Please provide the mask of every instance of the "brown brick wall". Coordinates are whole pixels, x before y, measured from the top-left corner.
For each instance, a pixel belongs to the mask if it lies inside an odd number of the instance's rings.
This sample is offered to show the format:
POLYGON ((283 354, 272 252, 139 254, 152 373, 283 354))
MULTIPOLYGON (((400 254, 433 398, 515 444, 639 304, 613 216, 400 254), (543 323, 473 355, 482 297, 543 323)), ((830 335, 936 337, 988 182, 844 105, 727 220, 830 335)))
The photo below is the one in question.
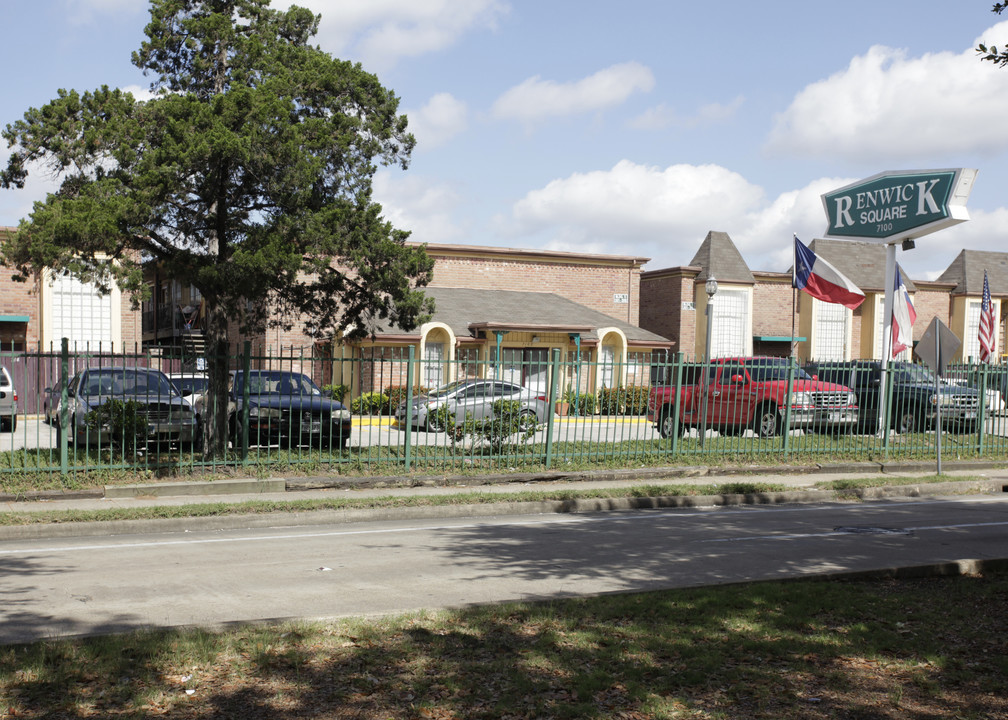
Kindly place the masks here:
POLYGON ((485 253, 470 252, 463 254, 429 246, 428 253, 436 261, 430 286, 497 289, 520 291, 551 292, 617 319, 637 325, 640 317, 640 264, 630 259, 620 263, 610 260, 597 260, 590 256, 572 255, 560 258, 531 251, 524 252, 500 253, 491 248, 481 248, 485 253), (616 303, 613 297, 618 294, 629 295, 627 303, 616 303))
POLYGON ((671 269, 641 274, 640 327, 675 341, 672 351, 692 352, 695 341, 697 310, 683 309, 683 302, 692 303, 694 299, 694 284, 699 268, 675 268, 671 269))
POLYGON ((753 313, 752 324, 754 336, 772 336, 779 337, 790 336, 792 332, 792 319, 794 319, 795 334, 798 334, 799 322, 797 299, 791 286, 790 276, 757 276, 757 280, 753 288, 753 313))

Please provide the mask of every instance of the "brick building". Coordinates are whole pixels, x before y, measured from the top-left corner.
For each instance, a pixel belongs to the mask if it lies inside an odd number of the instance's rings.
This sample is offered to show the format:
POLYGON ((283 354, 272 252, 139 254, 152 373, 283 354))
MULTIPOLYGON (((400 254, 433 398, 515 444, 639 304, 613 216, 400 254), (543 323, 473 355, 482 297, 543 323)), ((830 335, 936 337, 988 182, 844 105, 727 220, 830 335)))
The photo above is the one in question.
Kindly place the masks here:
MULTIPOLYGON (((642 272, 640 326, 670 338, 687 357, 703 357, 706 345, 706 279, 713 274, 717 280, 711 342, 711 356, 760 354, 786 356, 792 353, 803 359, 830 360, 883 357, 882 343, 886 247, 876 243, 815 239, 809 247, 836 267, 864 292, 867 299, 853 311, 841 305, 826 303, 791 288, 791 272, 750 271, 727 233, 711 231, 688 266, 642 272)), ((1004 352, 1006 309, 1002 299, 1008 295, 1008 253, 964 250, 936 281, 913 280, 900 268, 917 315, 913 328, 914 341, 919 340, 935 317, 947 325, 964 341, 957 359, 978 358, 977 334, 984 270, 987 274, 997 326, 996 345, 998 356, 1004 352)))
MULTIPOLYGON (((133 309, 131 299, 115 288, 107 295, 101 295, 93 283, 86 283, 69 276, 46 271, 25 282, 13 281, 14 270, 0 265, 0 339, 3 351, 32 352, 59 350, 63 336, 68 339, 71 349, 96 351, 100 350, 135 351, 141 347, 141 323, 139 310, 133 309)), ((17 229, 0 227, 0 243, 17 229)))
POLYGON ((412 346, 417 382, 429 388, 466 376, 485 374, 488 368, 503 377, 531 386, 543 382, 556 351, 561 359, 564 386, 590 392, 605 387, 647 384, 654 354, 664 357, 671 344, 664 336, 639 328, 641 268, 648 258, 459 245, 427 245, 427 251, 434 261, 433 279, 424 292, 435 301, 436 310, 430 321, 409 334, 390 327, 377 327, 373 340, 350 344, 334 343, 333 352, 336 358, 352 358, 360 362, 341 364, 345 371, 340 381, 357 393, 405 384, 406 359, 412 346))

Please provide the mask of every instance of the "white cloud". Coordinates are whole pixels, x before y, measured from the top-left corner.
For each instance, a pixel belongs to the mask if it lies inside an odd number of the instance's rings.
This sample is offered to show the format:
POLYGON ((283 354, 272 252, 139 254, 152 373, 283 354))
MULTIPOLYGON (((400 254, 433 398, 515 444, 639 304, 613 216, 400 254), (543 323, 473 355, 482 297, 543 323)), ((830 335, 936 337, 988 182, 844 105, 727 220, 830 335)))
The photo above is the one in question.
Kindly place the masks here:
POLYGON ((620 104, 635 92, 649 92, 656 82, 650 69, 636 62, 629 62, 610 66, 576 82, 558 83, 535 76, 508 90, 496 100, 492 107, 492 112, 495 117, 531 122, 548 117, 572 115, 601 109, 620 104))
POLYGON ((650 108, 630 121, 629 126, 636 129, 645 130, 660 130, 670 127, 692 128, 710 125, 726 121, 735 115, 744 103, 743 96, 738 96, 727 104, 717 103, 711 103, 700 107, 691 115, 685 116, 680 114, 673 108, 663 104, 650 108))
MULTIPOLYGON (((463 35, 477 29, 494 29, 499 19, 509 11, 509 5, 501 0, 347 0, 300 0, 297 4, 308 8, 322 17, 317 41, 322 48, 338 56, 349 55, 363 62, 369 70, 387 69, 403 58, 439 51, 451 46, 463 35)), ((272 3, 277 7, 288 7, 290 3, 283 0, 272 3)))
POLYGON ((416 111, 406 111, 409 121, 409 129, 417 139, 417 150, 422 152, 442 145, 466 129, 468 124, 468 108, 465 102, 459 100, 447 93, 440 93, 433 96, 424 107, 416 111))
POLYGON ((448 185, 434 183, 428 178, 412 174, 404 175, 382 170, 375 173, 373 181, 373 198, 383 206, 383 215, 396 229, 411 231, 410 241, 433 243, 448 243, 461 241, 464 237, 464 230, 455 224, 453 213, 461 204, 458 194, 448 185))
POLYGON ((521 235, 546 234, 552 247, 648 256, 656 260, 650 267, 686 263, 692 255, 680 259, 685 247, 699 243, 709 229, 730 230, 743 224, 748 214, 757 210, 762 200, 763 191, 737 174, 717 165, 674 165, 667 168, 640 165, 624 160, 609 170, 575 174, 551 182, 544 188, 530 192, 513 206, 510 232, 521 235))
MULTIPOLYGON (((974 45, 961 53, 940 52, 909 58, 904 51, 876 45, 865 54, 854 58, 846 69, 799 91, 786 111, 777 116, 768 143, 769 149, 802 155, 838 156, 857 161, 919 161, 920 156, 951 155, 967 152, 984 153, 1008 148, 1008 134, 995 119, 1008 115, 1008 71, 978 60, 974 45)), ((985 33, 986 41, 1003 45, 1008 35, 1008 21, 995 26, 985 33)))

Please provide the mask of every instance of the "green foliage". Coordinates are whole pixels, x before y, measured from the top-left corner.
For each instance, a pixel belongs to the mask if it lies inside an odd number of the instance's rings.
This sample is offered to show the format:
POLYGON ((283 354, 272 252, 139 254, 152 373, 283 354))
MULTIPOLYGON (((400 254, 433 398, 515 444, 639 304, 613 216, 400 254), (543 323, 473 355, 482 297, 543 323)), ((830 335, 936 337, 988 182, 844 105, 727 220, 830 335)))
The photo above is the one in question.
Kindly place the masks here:
POLYGON ((571 388, 567 388, 564 392, 561 399, 565 402, 569 403, 571 413, 575 413, 580 416, 593 415, 596 410, 596 397, 594 393, 578 392, 571 388))
POLYGON ((342 403, 344 402, 344 399, 350 391, 350 387, 343 384, 327 384, 322 387, 323 392, 333 399, 342 403))
POLYGON ((96 408, 87 413, 85 419, 86 425, 92 436, 100 433, 100 447, 112 447, 121 451, 132 450, 144 446, 148 437, 148 424, 141 404, 133 400, 123 400, 116 398, 110 398, 96 408))
MULTIPOLYGON (((6 127, 2 134, 11 150, 5 167, 0 167, 0 188, 23 188, 30 168, 41 167, 60 184, 0 247, 0 257, 24 280, 44 269, 64 271, 109 290, 114 282, 138 301, 148 292, 140 262, 155 261, 162 277, 196 287, 206 302, 206 336, 211 375, 223 375, 230 323, 249 333, 273 324, 287 329, 302 320, 309 335, 340 334, 350 340, 364 337, 375 320, 407 330, 417 327, 434 309, 420 288, 430 280, 433 264, 422 247, 406 247, 407 232, 392 227, 372 197, 372 177, 379 164, 407 167, 415 141, 398 109, 399 98, 359 65, 333 58, 312 42, 320 20, 305 8, 273 9, 267 0, 151 0, 147 37, 131 60, 152 78, 153 98, 141 102, 122 90, 59 91, 55 99, 6 127)), ((209 429, 225 427, 224 386, 217 386, 217 416, 209 429)), ((215 432, 210 439, 213 452, 223 453, 224 436, 215 432)))
POLYGON ((465 420, 457 431, 469 439, 470 447, 474 448, 478 445, 482 445, 489 449, 491 453, 499 453, 504 448, 513 444, 516 436, 518 442, 525 443, 534 436, 540 425, 531 411, 523 411, 521 402, 516 400, 498 400, 493 403, 493 417, 486 419, 476 420, 468 412, 465 420))
MULTIPOLYGON (((389 399, 389 414, 394 413, 401 403, 408 399, 408 386, 390 386, 384 390, 389 399)), ((415 398, 428 392, 428 388, 421 386, 414 386, 411 397, 415 398)))
POLYGON ((599 410, 602 415, 636 415, 645 414, 647 409, 648 388, 638 386, 630 387, 602 388, 598 395, 599 410))
POLYGON ((370 392, 362 395, 352 401, 351 406, 351 410, 354 414, 363 415, 381 415, 388 414, 389 410, 389 396, 380 392, 370 392))

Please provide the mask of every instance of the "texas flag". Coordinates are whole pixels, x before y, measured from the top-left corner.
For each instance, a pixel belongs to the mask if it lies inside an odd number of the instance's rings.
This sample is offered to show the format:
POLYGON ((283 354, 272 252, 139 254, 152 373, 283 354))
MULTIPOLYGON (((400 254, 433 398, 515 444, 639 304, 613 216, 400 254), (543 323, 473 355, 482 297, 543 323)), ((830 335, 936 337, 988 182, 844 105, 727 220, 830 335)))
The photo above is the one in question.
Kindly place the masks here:
POLYGON ((793 286, 824 302, 841 304, 853 310, 864 301, 865 295, 856 285, 823 258, 819 257, 794 235, 794 245, 793 286))
POLYGON ((916 318, 916 313, 898 266, 895 271, 893 305, 893 312, 891 333, 892 347, 892 357, 896 357, 906 349, 912 347, 913 342, 912 335, 912 325, 916 318))

